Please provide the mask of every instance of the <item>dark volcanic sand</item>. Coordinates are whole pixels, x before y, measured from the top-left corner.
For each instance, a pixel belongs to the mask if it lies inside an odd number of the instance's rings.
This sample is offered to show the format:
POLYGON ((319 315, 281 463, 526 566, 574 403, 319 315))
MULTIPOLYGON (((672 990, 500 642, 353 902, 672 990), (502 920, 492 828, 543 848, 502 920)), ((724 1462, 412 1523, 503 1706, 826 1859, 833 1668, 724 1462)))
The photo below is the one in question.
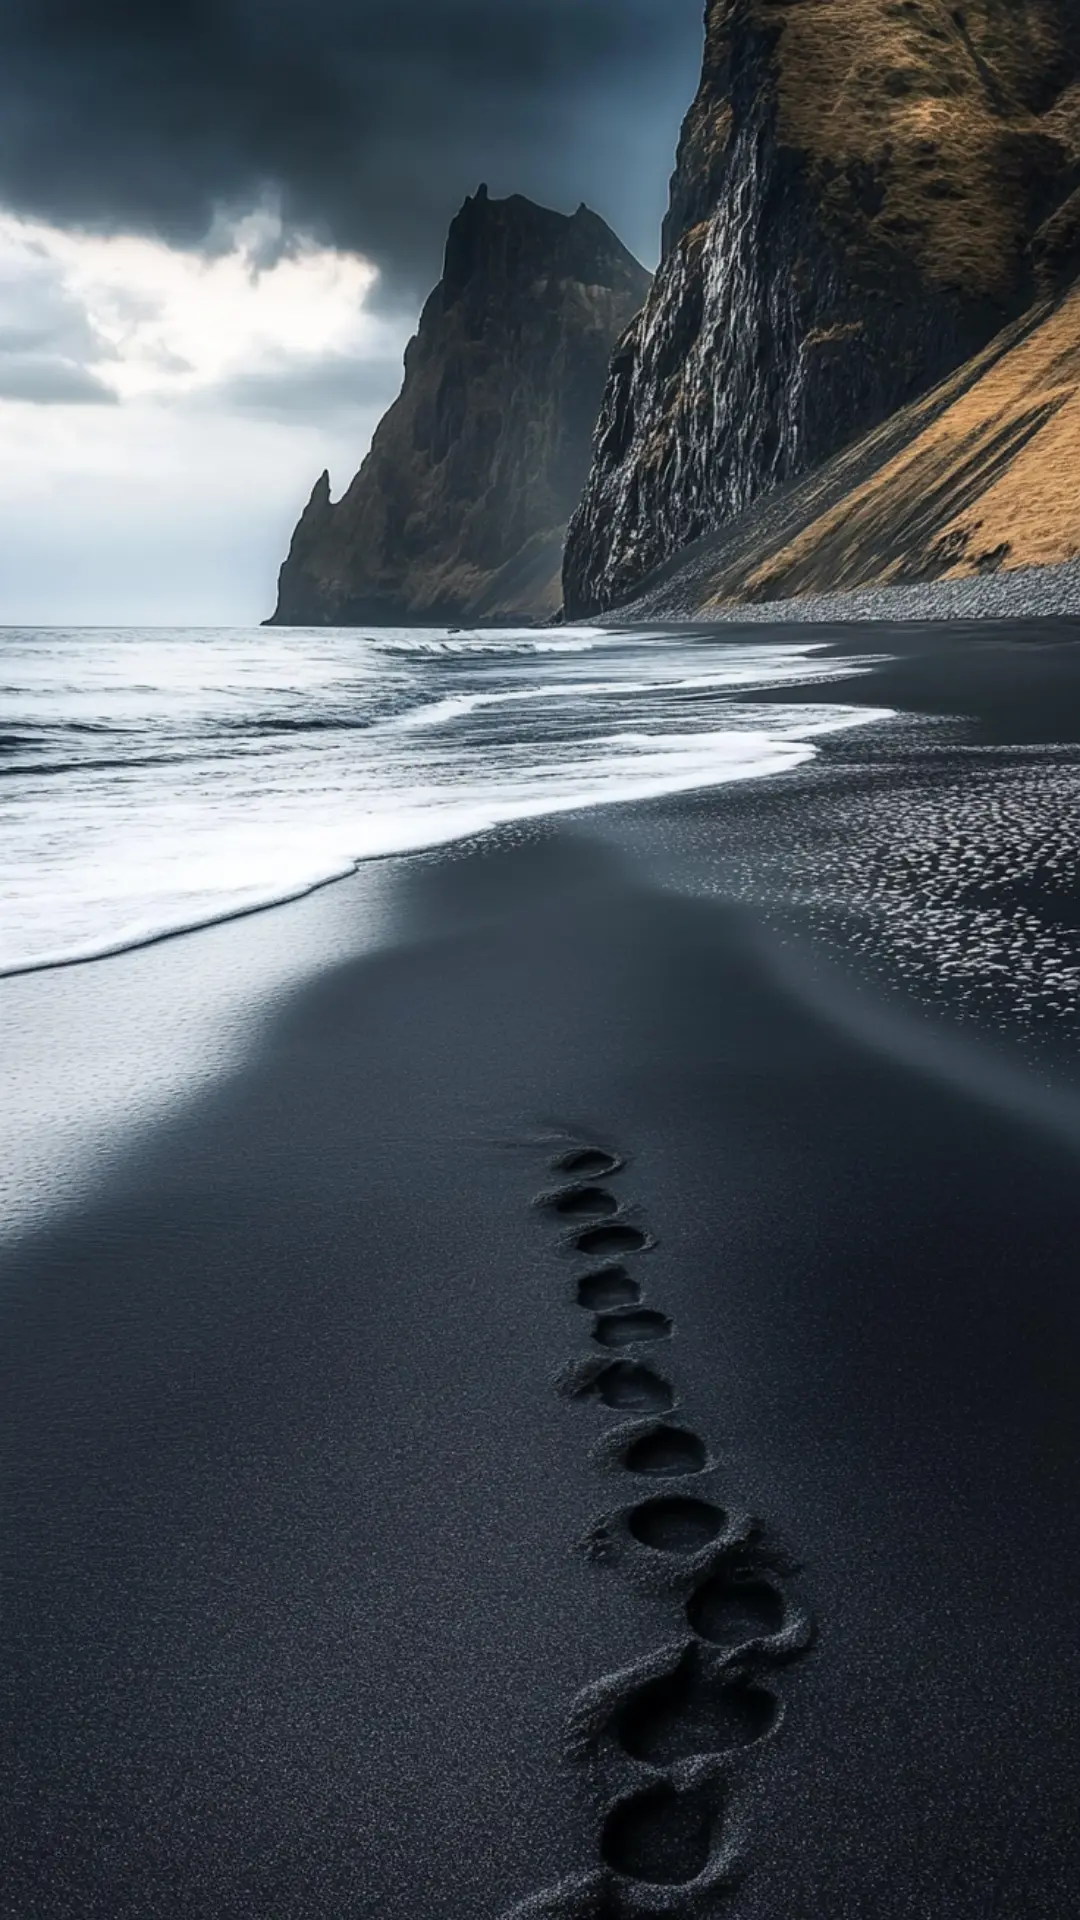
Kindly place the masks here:
MULTIPOLYGON (((783 1712, 757 1693, 718 1693, 695 1655, 626 1719, 644 1750, 682 1753, 681 1709, 732 1749, 749 1872, 736 1894, 699 1908, 750 1920, 1070 1920, 1080 1879, 1080 1173, 1076 1132, 935 1074, 933 1024, 914 1068, 782 985, 791 957, 747 908, 691 895, 689 875, 754 814, 772 820, 779 780, 403 863, 393 949, 333 968, 279 1004, 248 1064, 144 1138, 90 1199, 9 1255, 1 1300, 5 1727, 0 1914, 20 1920, 495 1920, 508 1905, 609 1859, 649 1878, 717 1845, 714 1803, 649 1789, 632 1820, 561 1755, 577 1692, 680 1640, 686 1596, 638 1579, 641 1559, 713 1552, 711 1515, 754 1512, 804 1569, 783 1583, 817 1623, 810 1652, 762 1674, 783 1712), (632 1414, 554 1388, 568 1362, 603 1363, 576 1281, 618 1263, 674 1330, 625 1354, 676 1383, 677 1413, 718 1464, 683 1484, 663 1546, 589 1559, 579 1544, 605 1511, 679 1495, 591 1452, 632 1414), (590 1219, 531 1204, 572 1180, 616 1195, 621 1216, 656 1245, 599 1257, 574 1250, 590 1219), (613 1173, 554 1174, 551 1162, 579 1141, 627 1158, 613 1173), (679 892, 658 890, 664 844, 679 892)), ((1076 651, 1017 646, 988 668, 923 639, 932 654, 850 691, 873 702, 972 712, 984 683, 999 738, 1077 740, 1076 651)), ((774 1633, 779 1603, 750 1585, 742 1617, 774 1633)), ((232 929, 236 966, 265 922, 232 929)), ((638 1912, 697 1910, 649 1893, 638 1912)))

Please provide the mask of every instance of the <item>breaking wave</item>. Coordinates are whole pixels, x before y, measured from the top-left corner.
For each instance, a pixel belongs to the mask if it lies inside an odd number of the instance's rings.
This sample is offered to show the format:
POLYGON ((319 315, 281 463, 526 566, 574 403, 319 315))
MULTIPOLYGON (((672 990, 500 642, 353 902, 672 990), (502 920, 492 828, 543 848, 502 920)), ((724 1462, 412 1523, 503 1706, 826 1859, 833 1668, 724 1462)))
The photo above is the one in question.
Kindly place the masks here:
POLYGON ((13 973, 100 957, 305 894, 352 871, 365 860, 436 846, 512 821, 776 775, 813 759, 820 734, 889 717, 887 711, 807 699, 805 689, 871 670, 873 660, 833 662, 817 643, 740 643, 722 637, 573 630, 455 632, 334 630, 114 631, 9 630, 4 651, 6 729, 0 740, 0 798, 5 818, 0 873, 8 909, 0 941, 0 973, 13 973), (775 698, 785 685, 801 693, 790 705, 775 698))

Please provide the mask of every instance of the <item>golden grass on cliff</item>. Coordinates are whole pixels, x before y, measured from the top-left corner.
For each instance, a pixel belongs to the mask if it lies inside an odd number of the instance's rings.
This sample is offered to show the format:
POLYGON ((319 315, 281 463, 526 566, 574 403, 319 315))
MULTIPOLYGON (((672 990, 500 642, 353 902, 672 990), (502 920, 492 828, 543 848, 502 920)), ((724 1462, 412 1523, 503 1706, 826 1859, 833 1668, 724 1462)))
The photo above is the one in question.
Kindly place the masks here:
MULTIPOLYGON (((744 598, 759 600, 893 582, 901 578, 964 577, 991 568, 1054 564, 1080 557, 1080 285, 1056 307, 1035 316, 1010 350, 999 357, 989 348, 984 372, 969 385, 962 374, 953 378, 959 396, 920 431, 924 403, 910 409, 912 439, 870 477, 736 583, 729 580, 713 605, 744 598)), ((888 432, 895 437, 896 420, 867 438, 866 449, 888 432)))
POLYGON ((1024 237, 1032 180, 1042 168, 1054 172, 1064 157, 1055 150, 1076 131, 1078 102, 1059 101, 1051 115, 1057 37, 1055 0, 969 0, 957 7, 935 0, 751 0, 759 22, 777 30, 777 79, 782 141, 808 155, 817 175, 824 211, 850 246, 904 252, 933 283, 992 298, 1007 296, 1024 237))

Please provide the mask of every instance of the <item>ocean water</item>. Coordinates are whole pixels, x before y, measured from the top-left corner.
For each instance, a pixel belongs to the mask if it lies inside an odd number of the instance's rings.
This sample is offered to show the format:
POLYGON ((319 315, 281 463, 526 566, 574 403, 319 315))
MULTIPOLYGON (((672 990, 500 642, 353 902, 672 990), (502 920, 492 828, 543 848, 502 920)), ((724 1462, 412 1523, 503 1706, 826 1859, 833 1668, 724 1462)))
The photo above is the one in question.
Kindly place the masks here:
POLYGON ((462 633, 429 630, 5 630, 0 639, 0 974, 101 956, 300 895, 374 858, 439 845, 504 822, 776 774, 814 757, 816 736, 888 715, 827 700, 829 680, 853 674, 851 659, 835 664, 817 644, 752 644, 682 635, 563 630, 462 633), (820 685, 822 699, 798 705, 775 700, 776 689, 820 685))

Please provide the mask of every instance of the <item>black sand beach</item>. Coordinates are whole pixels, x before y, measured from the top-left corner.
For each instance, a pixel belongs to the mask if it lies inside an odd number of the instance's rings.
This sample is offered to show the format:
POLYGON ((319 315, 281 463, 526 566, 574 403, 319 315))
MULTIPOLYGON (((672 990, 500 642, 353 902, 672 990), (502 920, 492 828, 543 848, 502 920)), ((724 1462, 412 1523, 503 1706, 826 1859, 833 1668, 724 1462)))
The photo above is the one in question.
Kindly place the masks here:
MULTIPOLYGON (((567 1882, 550 1914, 731 1914, 734 1920, 1067 1920, 1080 1882, 1080 1520, 1079 1116, 1069 1015, 1025 1018, 949 969, 914 993, 865 918, 804 900, 816 832, 862 808, 870 845, 930 796, 976 778, 970 747, 993 749, 995 780, 1080 768, 1080 645, 1072 629, 845 632, 842 647, 897 655, 881 673, 828 693, 948 721, 836 737, 822 770, 523 830, 393 865, 394 914, 381 948, 332 963, 278 996, 244 1060, 136 1136, 93 1191, 8 1249, 0 1295, 4 1502, 2 1890, 4 1920, 490 1920, 567 1882), (576 1302, 580 1277, 617 1266, 624 1274, 586 1295, 648 1310, 639 1345, 576 1302), (695 1437, 666 1443, 685 1477, 630 1471, 620 1454, 660 1422, 695 1437), (568 1214, 535 1202, 573 1184, 601 1190, 568 1214), (724 1667, 723 1620, 741 1607, 743 1661, 724 1667), (800 835, 798 881, 782 901, 785 848, 800 835), (579 1172, 553 1169, 573 1149, 608 1155, 579 1172), (768 875, 768 910, 753 898, 754 846, 768 875)), ((199 935, 78 971, 126 991, 141 965, 180 992, 199 935)), ((216 931, 237 971, 260 941, 313 910, 305 902, 216 931)), ((1065 946, 1075 936, 1075 897, 1053 871, 1024 897, 1065 946)), ((48 1020, 48 994, 19 980, 0 983, 5 1021, 48 1020)), ((1007 912, 1008 878, 982 871, 977 883, 1007 912)), ((1023 812, 992 812, 1001 857, 1023 812)))

